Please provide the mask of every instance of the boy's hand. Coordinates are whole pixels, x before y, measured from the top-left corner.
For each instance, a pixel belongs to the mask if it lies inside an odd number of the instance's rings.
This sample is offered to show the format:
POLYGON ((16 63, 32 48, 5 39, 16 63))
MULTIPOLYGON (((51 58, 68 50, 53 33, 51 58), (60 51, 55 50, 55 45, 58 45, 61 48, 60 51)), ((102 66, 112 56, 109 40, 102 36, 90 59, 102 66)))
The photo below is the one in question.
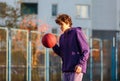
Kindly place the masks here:
POLYGON ((76 66, 75 68, 75 72, 78 74, 82 72, 82 68, 80 66, 76 66))

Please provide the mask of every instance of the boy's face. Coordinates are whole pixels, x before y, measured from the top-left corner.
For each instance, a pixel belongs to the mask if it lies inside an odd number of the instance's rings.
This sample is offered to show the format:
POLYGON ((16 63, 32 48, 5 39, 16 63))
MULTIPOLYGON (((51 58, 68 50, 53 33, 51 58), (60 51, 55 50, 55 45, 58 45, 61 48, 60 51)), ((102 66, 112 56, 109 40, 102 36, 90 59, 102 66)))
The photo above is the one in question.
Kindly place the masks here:
POLYGON ((61 31, 63 31, 63 32, 69 28, 70 28, 69 22, 68 24, 67 24, 63 22, 61 22, 60 27, 61 31))

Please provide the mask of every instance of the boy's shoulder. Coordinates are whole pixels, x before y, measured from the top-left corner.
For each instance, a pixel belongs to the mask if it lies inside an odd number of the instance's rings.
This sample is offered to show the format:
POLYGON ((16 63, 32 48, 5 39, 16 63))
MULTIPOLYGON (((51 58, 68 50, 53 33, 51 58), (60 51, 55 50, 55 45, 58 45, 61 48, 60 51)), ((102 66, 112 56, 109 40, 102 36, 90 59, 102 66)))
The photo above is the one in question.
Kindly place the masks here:
POLYGON ((72 30, 77 31, 81 30, 80 31, 83 29, 80 27, 72 27, 72 30))

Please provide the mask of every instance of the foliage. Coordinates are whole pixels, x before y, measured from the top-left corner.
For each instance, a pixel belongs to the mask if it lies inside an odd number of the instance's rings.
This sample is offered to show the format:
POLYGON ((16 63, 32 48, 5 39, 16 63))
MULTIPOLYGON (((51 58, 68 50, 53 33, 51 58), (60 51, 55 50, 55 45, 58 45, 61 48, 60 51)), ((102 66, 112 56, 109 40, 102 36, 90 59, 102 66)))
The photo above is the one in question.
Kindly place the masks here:
MULTIPOLYGON (((49 27, 49 25, 42 21, 43 20, 37 19, 37 15, 35 14, 31 14, 23 15, 23 13, 21 13, 21 9, 20 8, 16 6, 16 7, 11 6, 5 3, 0 3, 0 8, 2 8, 0 14, 0 18, 1 16, 4 21, 5 19, 5 26, 9 28, 18 28, 27 30, 31 31, 32 30, 36 30, 34 31, 38 30, 40 32, 47 32, 47 31, 49 27)), ((1 26, 2 26, 1 22, 0 25, 1 26)), ((26 11, 29 12, 29 10, 26 11)), ((21 3, 17 4, 18 5, 21 3)))
POLYGON ((5 3, 0 3, 0 17, 4 18, 5 17, 5 13, 7 4, 5 3))
POLYGON ((5 3, 0 3, 0 7, 2 8, 0 15, 1 17, 5 19, 5 25, 10 28, 17 28, 18 27, 18 23, 20 20, 21 15, 22 16, 20 13, 20 9, 18 8, 16 8, 5 3))
POLYGON ((18 26, 19 21, 21 16, 19 13, 19 9, 18 8, 8 7, 7 6, 6 19, 7 17, 6 23, 7 27, 13 28, 17 28, 18 26))
POLYGON ((35 15, 27 15, 23 16, 21 21, 20 22, 20 29, 26 29, 30 31, 33 30, 37 30, 37 26, 36 17, 35 15))

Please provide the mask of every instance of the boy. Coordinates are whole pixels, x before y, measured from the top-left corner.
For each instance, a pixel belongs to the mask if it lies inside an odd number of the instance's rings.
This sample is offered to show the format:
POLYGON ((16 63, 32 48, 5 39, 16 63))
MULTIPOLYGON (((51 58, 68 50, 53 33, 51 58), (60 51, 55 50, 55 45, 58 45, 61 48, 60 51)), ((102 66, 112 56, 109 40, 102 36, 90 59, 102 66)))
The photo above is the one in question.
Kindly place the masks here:
POLYGON ((70 16, 66 14, 62 14, 58 15, 58 16, 55 21, 59 26, 60 24, 60 28, 63 33, 64 34, 61 34, 59 41, 59 47, 57 44, 53 47, 53 51, 62 58, 62 67, 63 77, 63 81, 82 81, 83 75, 83 73, 86 73, 87 61, 88 61, 89 53, 89 47, 87 43, 87 40, 80 27, 72 27, 72 21, 70 16))

